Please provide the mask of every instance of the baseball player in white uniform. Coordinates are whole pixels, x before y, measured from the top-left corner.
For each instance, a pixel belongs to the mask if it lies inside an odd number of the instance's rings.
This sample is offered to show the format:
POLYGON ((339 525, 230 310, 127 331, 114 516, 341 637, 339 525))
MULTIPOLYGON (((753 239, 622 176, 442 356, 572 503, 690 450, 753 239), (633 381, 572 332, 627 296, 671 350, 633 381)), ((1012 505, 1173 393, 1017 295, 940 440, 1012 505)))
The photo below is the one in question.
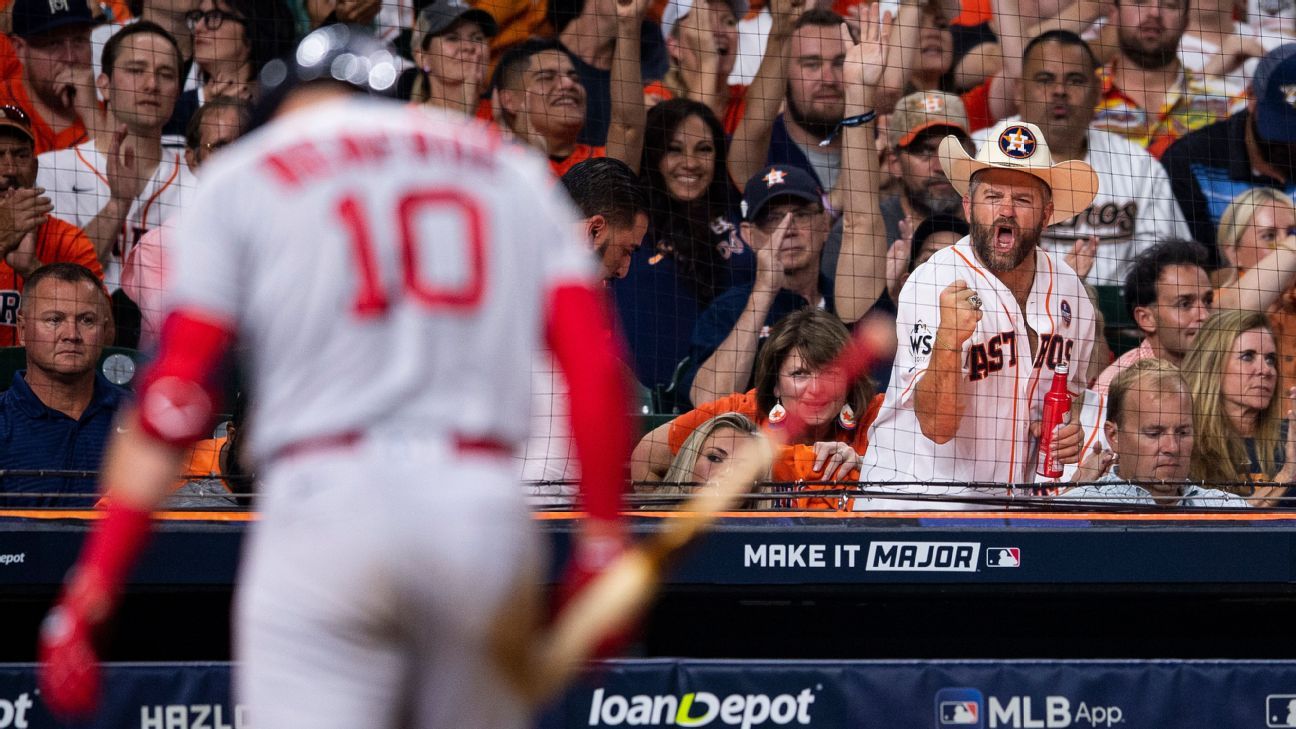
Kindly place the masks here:
POLYGON ((91 638, 107 618, 148 531, 150 511, 178 472, 185 446, 208 432, 218 396, 211 385, 220 355, 236 335, 246 343, 257 397, 251 413, 250 448, 264 478, 260 520, 251 533, 236 604, 236 691, 257 725, 268 727, 524 727, 528 711, 496 656, 528 641, 543 561, 511 456, 527 433, 532 356, 545 340, 571 381, 570 409, 589 521, 576 548, 601 553, 619 534, 615 519, 630 444, 629 401, 612 340, 585 336, 611 327, 588 252, 570 230, 575 213, 550 181, 546 162, 474 122, 359 95, 391 88, 397 76, 396 57, 383 43, 344 26, 329 26, 304 38, 291 62, 275 61, 263 71, 262 109, 269 122, 214 161, 177 229, 170 311, 160 337, 158 359, 141 384, 139 404, 109 448, 102 477, 112 505, 92 534, 62 598, 42 629, 42 693, 47 705, 63 714, 84 713, 94 707, 98 676, 91 638))
MULTIPOLYGON (((860 480, 867 484, 893 482, 1025 483, 1031 481, 1036 456, 1032 431, 1041 417, 1042 401, 1058 363, 1070 364, 1070 389, 1080 402, 1094 337, 1094 309, 1078 277, 1058 256, 1038 249, 1039 234, 1048 222, 1068 219, 1089 205, 1099 185, 1093 170, 1079 160, 1053 165, 1045 139, 1034 124, 1001 122, 975 159, 968 157, 954 137, 947 137, 940 147, 941 165, 963 197, 972 233, 917 268, 901 291, 896 326, 900 345, 882 409, 869 434, 870 446, 864 457, 860 480)), ((1083 439, 1077 416, 1055 438, 1058 456, 1064 464, 1077 461, 1083 439)), ((1006 495, 1005 489, 915 485, 893 487, 901 491, 942 495, 1006 495)), ((877 500, 856 499, 855 509, 878 508, 877 500)))

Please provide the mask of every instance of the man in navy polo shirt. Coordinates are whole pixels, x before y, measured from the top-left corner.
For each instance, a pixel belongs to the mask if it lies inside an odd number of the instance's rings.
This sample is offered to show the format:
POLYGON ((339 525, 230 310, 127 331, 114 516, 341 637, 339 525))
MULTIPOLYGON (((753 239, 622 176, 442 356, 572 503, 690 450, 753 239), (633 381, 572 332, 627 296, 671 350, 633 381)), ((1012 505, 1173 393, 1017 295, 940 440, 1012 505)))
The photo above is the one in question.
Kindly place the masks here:
MULTIPOLYGON (((90 270, 76 264, 58 263, 41 267, 28 278, 18 316, 19 337, 26 349, 26 369, 17 372, 9 389, 0 396, 0 469, 32 470, 37 469, 97 470, 117 411, 127 398, 127 392, 99 374, 97 365, 104 346, 114 340, 114 328, 109 301, 102 284, 90 270)), ((54 506, 77 507, 92 506, 96 499, 94 479, 7 477, 0 478, 0 507, 54 506), (41 494, 13 497, 13 494, 41 494)))
POLYGON ((821 273, 820 258, 831 223, 825 204, 825 192, 810 172, 794 164, 771 165, 751 178, 744 188, 742 234, 756 252, 757 268, 753 283, 736 286, 717 296, 700 317, 693 332, 689 369, 681 379, 681 387, 696 405, 747 389, 757 352, 773 324, 791 312, 810 305, 833 312, 832 281, 821 273))

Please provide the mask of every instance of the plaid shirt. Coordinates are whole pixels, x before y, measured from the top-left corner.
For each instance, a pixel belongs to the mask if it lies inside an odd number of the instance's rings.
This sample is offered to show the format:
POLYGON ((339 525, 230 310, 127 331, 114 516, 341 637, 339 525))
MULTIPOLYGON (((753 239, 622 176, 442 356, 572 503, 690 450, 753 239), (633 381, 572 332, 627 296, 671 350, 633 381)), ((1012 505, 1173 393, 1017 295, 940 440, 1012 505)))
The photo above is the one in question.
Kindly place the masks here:
POLYGON ((1199 75, 1185 67, 1181 78, 1168 92, 1165 106, 1156 113, 1144 109, 1114 84, 1114 68, 1119 59, 1100 69, 1101 93, 1092 127, 1118 134, 1143 147, 1157 158, 1177 139, 1190 132, 1225 118, 1245 106, 1245 97, 1231 94, 1223 82, 1199 75))

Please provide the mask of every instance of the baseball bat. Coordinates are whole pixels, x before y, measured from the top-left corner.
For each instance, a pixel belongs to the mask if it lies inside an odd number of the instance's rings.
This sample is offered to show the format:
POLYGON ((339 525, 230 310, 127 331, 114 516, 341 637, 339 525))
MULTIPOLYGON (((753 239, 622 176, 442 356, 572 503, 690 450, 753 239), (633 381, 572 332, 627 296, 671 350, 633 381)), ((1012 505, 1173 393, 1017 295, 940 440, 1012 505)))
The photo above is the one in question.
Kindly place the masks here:
MULTIPOLYGON (((571 599, 550 627, 531 643, 527 656, 501 655, 501 664, 521 694, 537 705, 559 693, 581 669, 602 641, 629 626, 648 607, 660 586, 661 576, 670 559, 716 520, 719 514, 732 508, 758 477, 766 471, 782 444, 796 440, 807 425, 792 416, 781 429, 752 437, 738 451, 733 465, 716 481, 695 493, 683 507, 683 515, 667 519, 662 529, 626 551, 571 599)), ((828 368, 837 368, 843 376, 833 382, 835 399, 882 354, 894 348, 894 325, 878 320, 866 321, 828 368)))

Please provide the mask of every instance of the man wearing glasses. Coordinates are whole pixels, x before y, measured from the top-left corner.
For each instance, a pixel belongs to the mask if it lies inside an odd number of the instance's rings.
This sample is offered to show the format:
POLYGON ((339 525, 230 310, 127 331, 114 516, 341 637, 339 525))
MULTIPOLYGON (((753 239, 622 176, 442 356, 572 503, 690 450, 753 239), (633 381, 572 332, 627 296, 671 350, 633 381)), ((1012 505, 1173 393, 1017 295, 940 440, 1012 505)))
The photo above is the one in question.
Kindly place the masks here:
POLYGON ((1119 55, 1099 73, 1102 86, 1094 127, 1127 137, 1159 159, 1169 145, 1185 134, 1226 117, 1233 101, 1222 81, 1206 79, 1184 67, 1176 54, 1188 20, 1190 0, 1118 0, 1115 21, 1119 43, 1119 55))
POLYGON ((79 228, 50 215, 51 204, 43 189, 34 186, 37 172, 37 161, 33 151, 35 142, 29 119, 23 111, 15 107, 0 107, 0 347, 17 345, 17 316, 26 279, 43 264, 63 262, 80 264, 102 279, 102 271, 91 243, 79 228))
POLYGON ((48 0, 16 0, 13 7, 11 39, 22 66, 21 76, 0 83, 0 103, 21 108, 29 120, 36 154, 73 147, 89 138, 85 121, 97 104, 94 87, 91 60, 91 33, 93 21, 86 2, 53 3, 48 0))
POLYGON ((821 255, 831 224, 825 205, 824 191, 808 170, 793 164, 771 165, 750 178, 743 191, 741 234, 756 253, 757 268, 754 282, 734 287, 716 297, 700 317, 694 329, 690 357, 690 367, 680 382, 680 392, 688 392, 693 403, 705 403, 748 388, 756 356, 771 326, 793 311, 812 305, 834 313, 832 280, 821 273, 821 255))

